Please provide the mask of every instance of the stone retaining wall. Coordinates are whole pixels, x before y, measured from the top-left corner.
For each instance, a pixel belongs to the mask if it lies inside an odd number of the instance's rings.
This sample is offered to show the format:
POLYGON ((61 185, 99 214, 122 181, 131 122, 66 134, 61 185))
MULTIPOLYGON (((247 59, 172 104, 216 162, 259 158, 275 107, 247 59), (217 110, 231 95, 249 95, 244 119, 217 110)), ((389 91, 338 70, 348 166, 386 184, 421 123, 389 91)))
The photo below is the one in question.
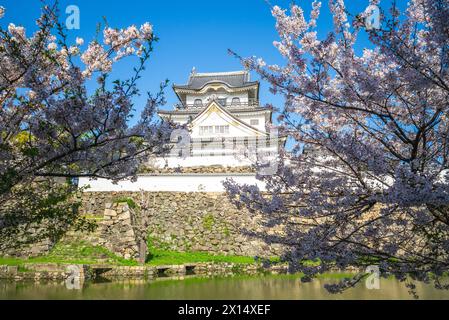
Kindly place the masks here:
MULTIPOLYGON (((239 209, 232 205, 223 193, 146 192, 144 195, 150 203, 149 216, 149 229, 151 240, 154 246, 166 249, 180 251, 198 251, 216 254, 269 257, 278 256, 283 252, 283 248, 277 244, 269 244, 264 242, 259 235, 271 235, 283 233, 280 227, 271 228, 264 226, 264 220, 260 214, 251 213, 245 209, 239 209)), ((110 210, 105 206, 114 203, 117 199, 132 198, 137 204, 142 196, 140 192, 87 192, 82 195, 82 213, 99 219, 100 230, 105 230, 105 225, 112 224, 109 229, 111 233, 115 232, 117 240, 116 244, 126 238, 132 238, 131 231, 125 230, 111 221, 110 210)), ((113 251, 117 253, 120 249, 116 247, 113 251)))
MULTIPOLYGON (((0 256, 6 257, 10 256, 29 257, 34 257, 42 255, 47 253, 55 246, 55 241, 48 239, 43 239, 34 243, 28 244, 24 244, 20 246, 16 247, 0 249, 0 256)), ((40 231, 35 230, 32 234, 39 234, 40 231)), ((18 235, 17 237, 22 237, 22 235, 18 235)))
POLYGON ((239 274, 251 275, 255 275, 263 272, 275 274, 287 272, 287 265, 274 265, 265 269, 260 263, 245 264, 225 263, 198 263, 179 265, 153 266, 118 266, 106 265, 102 266, 88 265, 72 265, 47 263, 45 264, 25 264, 22 271, 16 266, 4 266, 0 265, 0 279, 6 279, 18 281, 25 280, 32 280, 36 281, 45 280, 65 280, 71 276, 74 266, 78 272, 76 280, 81 281, 101 278, 113 280, 132 279, 154 279, 160 277, 183 276, 189 275, 208 276, 223 276, 239 274))

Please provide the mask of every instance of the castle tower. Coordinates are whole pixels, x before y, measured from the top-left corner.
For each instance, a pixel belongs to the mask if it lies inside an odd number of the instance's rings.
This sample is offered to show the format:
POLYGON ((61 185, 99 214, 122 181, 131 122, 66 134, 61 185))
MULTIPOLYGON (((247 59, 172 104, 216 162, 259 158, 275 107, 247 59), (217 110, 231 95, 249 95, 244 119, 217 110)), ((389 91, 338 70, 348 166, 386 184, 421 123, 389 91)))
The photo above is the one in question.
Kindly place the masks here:
MULTIPOLYGON (((98 179, 80 178, 79 186, 89 186, 88 191, 119 192, 135 192, 139 191, 162 192, 224 192, 223 181, 230 178, 241 184, 256 185, 264 191, 265 183, 257 179, 255 170, 251 166, 262 156, 270 159, 277 158, 279 146, 286 142, 284 137, 278 137, 269 130, 272 113, 271 109, 259 105, 259 82, 250 80, 250 75, 246 71, 211 73, 196 73, 193 69, 186 85, 174 85, 173 89, 180 100, 171 111, 159 111, 159 116, 165 121, 171 121, 186 128, 177 130, 183 132, 182 136, 172 135, 172 148, 170 153, 162 158, 151 158, 141 169, 136 180, 127 179, 116 183, 106 179, 98 179)), ((258 170, 258 174, 270 174, 272 168, 268 167, 268 171, 258 170)), ((269 164, 274 164, 276 169, 276 161, 269 160, 269 164)))
POLYGON ((233 167, 250 165, 253 160, 248 154, 248 150, 257 151, 277 148, 277 142, 271 141, 267 128, 271 121, 272 110, 259 106, 259 82, 250 80, 250 73, 245 71, 210 73, 198 73, 193 69, 186 85, 174 85, 173 89, 180 101, 172 111, 160 111, 159 115, 162 119, 186 126, 189 133, 188 146, 177 147, 176 142, 186 137, 175 137, 173 144, 174 148, 170 155, 157 161, 157 166, 163 165, 171 167, 214 166, 233 167))

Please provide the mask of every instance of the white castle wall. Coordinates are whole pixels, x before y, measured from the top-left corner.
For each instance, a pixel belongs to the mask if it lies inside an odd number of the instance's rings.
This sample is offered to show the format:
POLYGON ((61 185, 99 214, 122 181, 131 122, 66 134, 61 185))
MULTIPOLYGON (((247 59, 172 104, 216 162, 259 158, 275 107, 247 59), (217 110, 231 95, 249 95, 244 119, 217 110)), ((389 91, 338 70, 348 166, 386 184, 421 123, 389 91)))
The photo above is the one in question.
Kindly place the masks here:
MULTIPOLYGON (((251 160, 241 157, 239 158, 233 155, 227 155, 223 156, 189 156, 184 158, 178 157, 172 157, 158 158, 152 161, 152 166, 159 168, 163 168, 166 166, 169 168, 187 167, 208 166, 214 166, 216 165, 234 167, 245 166, 249 166, 253 163, 251 160)), ((215 152, 219 152, 216 149, 215 152)))
POLYGON ((265 115, 264 113, 254 114, 248 114, 242 113, 240 114, 235 114, 236 117, 242 121, 261 131, 266 132, 266 120, 265 115), (251 124, 251 120, 259 120, 259 122, 257 125, 251 124))
POLYGON ((103 179, 90 180, 89 178, 79 178, 79 187, 91 186, 85 191, 90 192, 118 192, 122 191, 131 192, 142 191, 161 192, 225 192, 222 182, 229 178, 234 179, 237 183, 244 184, 258 185, 261 190, 265 190, 265 184, 255 178, 254 174, 179 174, 175 175, 140 175, 135 183, 129 180, 123 180, 115 185, 111 180, 103 179))

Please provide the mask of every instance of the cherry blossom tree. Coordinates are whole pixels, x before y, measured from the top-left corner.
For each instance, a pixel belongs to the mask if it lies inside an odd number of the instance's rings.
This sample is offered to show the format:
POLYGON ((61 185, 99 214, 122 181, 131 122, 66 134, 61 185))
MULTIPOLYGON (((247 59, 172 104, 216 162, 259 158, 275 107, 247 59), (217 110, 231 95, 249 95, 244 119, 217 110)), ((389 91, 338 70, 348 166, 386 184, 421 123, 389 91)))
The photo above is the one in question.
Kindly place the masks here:
POLYGON ((3 244, 19 230, 23 231, 32 224, 52 221, 50 230, 59 235, 61 230, 59 221, 66 221, 68 226, 78 215, 67 213, 67 207, 60 202, 67 199, 67 192, 77 191, 75 186, 70 190, 55 181, 63 181, 82 176, 118 179, 135 176, 140 164, 150 154, 157 154, 165 152, 163 145, 170 138, 170 126, 154 120, 154 115, 158 106, 164 103, 163 89, 167 82, 161 83, 161 91, 154 95, 148 94, 147 103, 135 125, 130 126, 129 121, 134 115, 133 97, 140 93, 136 85, 157 40, 149 23, 145 23, 139 28, 134 25, 124 29, 114 29, 106 25, 99 39, 85 44, 83 39, 77 38, 74 44, 69 44, 67 32, 63 24, 58 21, 57 3, 52 6, 45 6, 37 23, 38 28, 32 35, 28 35, 24 27, 10 23, 6 30, 0 27, 0 231, 3 244), (114 63, 133 55, 138 63, 127 79, 108 81, 114 63), (97 79, 95 88, 87 87, 87 83, 95 83, 93 78, 97 79), (39 208, 29 203, 42 204, 39 208))
MULTIPOLYGON (((308 20, 300 6, 292 5, 289 13, 275 5, 272 10, 280 40, 273 43, 285 59, 285 66, 269 65, 258 57, 240 58, 243 64, 269 82, 272 92, 285 96, 285 106, 279 110, 279 125, 281 132, 288 134, 294 146, 290 152, 283 151, 276 175, 258 177, 266 182, 268 192, 262 192, 255 186, 239 185, 232 181, 225 182, 230 199, 237 205, 244 205, 254 211, 263 211, 270 219, 269 223, 286 226, 284 235, 265 236, 267 241, 285 244, 289 249, 283 258, 289 262, 291 271, 301 271, 306 274, 305 281, 332 269, 359 268, 362 272, 353 278, 327 288, 335 292, 354 285, 363 278, 366 266, 377 265, 382 275, 392 274, 413 288, 416 281, 435 284, 437 288, 448 288, 439 281, 449 268, 449 118, 449 2, 445 0, 410 0, 405 10, 400 11, 395 0, 389 3, 389 11, 381 12, 380 29, 365 28, 366 13, 351 17, 343 0, 329 0, 329 7, 333 15, 333 31, 321 40, 316 35, 321 3, 315 1, 308 20), (365 31, 369 35, 370 47, 361 50, 358 40, 365 31)), ((374 0, 369 4, 377 6, 379 1, 374 0)))

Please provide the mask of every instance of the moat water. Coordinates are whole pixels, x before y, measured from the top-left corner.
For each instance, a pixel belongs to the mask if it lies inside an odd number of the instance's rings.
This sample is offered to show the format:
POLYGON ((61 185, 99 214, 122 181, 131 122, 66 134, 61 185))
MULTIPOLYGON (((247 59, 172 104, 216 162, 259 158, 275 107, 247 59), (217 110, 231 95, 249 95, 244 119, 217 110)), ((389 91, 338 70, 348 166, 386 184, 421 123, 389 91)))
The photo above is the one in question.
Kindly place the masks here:
MULTIPOLYGON (((193 276, 182 279, 161 278, 156 280, 120 281, 106 281, 86 282, 80 285, 68 285, 63 282, 50 282, 44 283, 0 281, 0 299, 139 299, 169 300, 184 299, 210 299, 214 300, 229 299, 259 299, 263 300, 284 299, 290 300, 331 299, 413 299, 405 285, 393 278, 380 279, 378 289, 368 289, 365 283, 359 283, 356 287, 341 294, 329 294, 323 286, 323 284, 336 281, 334 277, 316 279, 309 283, 301 283, 299 277, 282 275, 276 276, 246 276, 203 278, 193 276)), ((449 299, 449 291, 436 290, 432 285, 417 284, 417 292, 420 299, 449 299)))

